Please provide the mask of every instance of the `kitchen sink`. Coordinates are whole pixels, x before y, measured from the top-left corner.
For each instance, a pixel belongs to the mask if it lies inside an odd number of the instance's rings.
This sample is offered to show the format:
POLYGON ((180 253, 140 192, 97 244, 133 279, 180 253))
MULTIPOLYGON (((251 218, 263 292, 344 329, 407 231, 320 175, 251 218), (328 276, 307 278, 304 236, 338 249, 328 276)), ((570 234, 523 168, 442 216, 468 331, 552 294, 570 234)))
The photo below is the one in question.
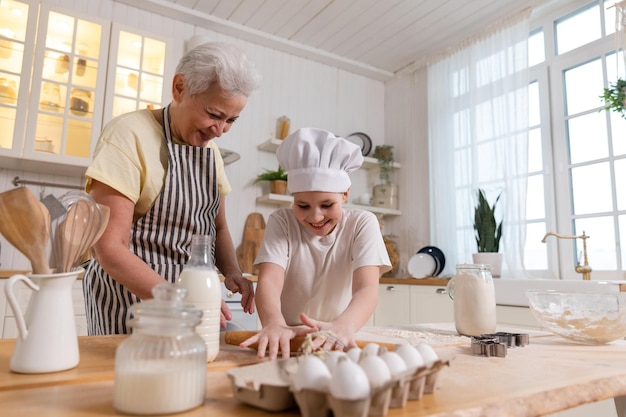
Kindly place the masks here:
POLYGON ((497 305, 521 306, 528 307, 528 301, 526 294, 526 290, 548 290, 571 291, 600 292, 616 292, 620 291, 620 284, 625 285, 626 281, 596 281, 541 279, 494 279, 495 292, 497 305))

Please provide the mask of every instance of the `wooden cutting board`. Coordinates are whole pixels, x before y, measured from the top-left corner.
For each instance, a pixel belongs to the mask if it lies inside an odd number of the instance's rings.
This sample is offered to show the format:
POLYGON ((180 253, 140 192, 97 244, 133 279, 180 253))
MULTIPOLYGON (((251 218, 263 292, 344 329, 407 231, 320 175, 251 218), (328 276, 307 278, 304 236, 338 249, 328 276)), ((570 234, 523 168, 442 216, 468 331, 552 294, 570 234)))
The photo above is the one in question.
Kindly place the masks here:
POLYGON ((256 274, 258 271, 253 264, 262 241, 265 229, 265 221, 263 215, 260 213, 252 213, 247 216, 244 230, 242 242, 236 251, 236 253, 240 269, 244 273, 256 274))

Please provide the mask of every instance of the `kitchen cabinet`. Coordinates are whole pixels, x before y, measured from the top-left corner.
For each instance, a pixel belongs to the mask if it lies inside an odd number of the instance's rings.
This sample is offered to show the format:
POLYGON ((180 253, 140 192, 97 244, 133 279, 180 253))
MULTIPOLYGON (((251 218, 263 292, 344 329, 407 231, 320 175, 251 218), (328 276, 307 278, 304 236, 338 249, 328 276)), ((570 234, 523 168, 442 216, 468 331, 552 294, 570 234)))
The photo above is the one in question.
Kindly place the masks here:
POLYGON ((0 156, 21 157, 22 145, 27 119, 28 96, 30 89, 30 71, 32 70, 38 9, 38 3, 27 0, 16 1, 9 0, 0 2, 0 129, 3 133, 0 137, 0 156))
POLYGON ((409 289, 410 295, 410 323, 427 323, 450 322, 454 321, 453 307, 452 300, 449 298, 446 287, 441 286, 421 285, 411 285, 409 289))
POLYGON ((110 24, 106 21, 73 13, 60 11, 43 4, 41 8, 35 52, 29 108, 29 123, 27 127, 24 154, 24 159, 53 162, 86 167, 91 158, 93 147, 101 129, 108 44, 110 24))
POLYGON ((409 285, 387 284, 379 284, 379 294, 377 307, 374 314, 374 325, 378 326, 385 325, 406 324, 410 323, 410 298, 409 285))
MULTIPOLYGON (((87 336, 87 327, 82 286, 82 280, 79 279, 74 282, 72 290, 72 296, 75 319, 76 323, 77 335, 82 336, 87 336)), ((0 324, 2 328, 2 338, 16 338, 18 334, 17 326, 14 314, 10 306, 6 301, 6 297, 3 296, 0 305, 0 312, 2 320, 0 324)), ((14 287, 16 297, 22 313, 25 313, 31 296, 34 291, 22 283, 17 283, 14 287)), ((4 290, 5 280, 0 280, 0 286, 4 295, 4 290)))
POLYGON ((505 328, 508 326, 536 330, 541 330, 542 327, 532 314, 532 313, 528 307, 515 306, 497 305, 496 308, 497 326, 505 328))
MULTIPOLYGON (((108 73, 111 80, 107 84, 104 117, 105 122, 121 114, 144 108, 158 108, 165 101, 164 90, 165 80, 171 80, 172 70, 166 70, 166 62, 171 61, 171 43, 168 39, 143 32, 114 23, 112 27, 110 56, 108 73)), ((170 90, 166 87, 165 91, 169 94, 170 90)))
POLYGON ((9 0, 0 4, 0 126, 5 134, 0 140, 0 159, 7 168, 32 170, 53 169, 56 174, 82 175, 90 161, 103 124, 116 115, 140 108, 155 108, 163 102, 164 78, 172 74, 166 70, 171 51, 171 41, 152 36, 94 17, 27 0, 9 0), (13 18, 14 9, 21 12, 20 18, 13 18))
MULTIPOLYGON (((294 199, 288 195, 282 195, 270 193, 259 196, 256 201, 261 204, 267 204, 279 206, 290 206, 294 199)), ((394 209, 365 205, 361 205, 346 203, 343 207, 350 208, 357 208, 375 213, 380 217, 388 215, 396 216, 401 215, 401 211, 394 209)), ((272 138, 256 146, 258 149, 265 152, 275 153, 278 146, 282 143, 281 139, 272 138)), ((375 172, 379 164, 375 158, 369 157, 364 157, 362 168, 369 171, 367 172, 375 172)), ((394 163, 394 168, 397 169, 401 168, 400 163, 394 163)))
POLYGON ((374 317, 374 325, 381 325, 449 322, 453 321, 453 305, 447 294, 446 286, 398 284, 380 284, 378 305, 374 317))

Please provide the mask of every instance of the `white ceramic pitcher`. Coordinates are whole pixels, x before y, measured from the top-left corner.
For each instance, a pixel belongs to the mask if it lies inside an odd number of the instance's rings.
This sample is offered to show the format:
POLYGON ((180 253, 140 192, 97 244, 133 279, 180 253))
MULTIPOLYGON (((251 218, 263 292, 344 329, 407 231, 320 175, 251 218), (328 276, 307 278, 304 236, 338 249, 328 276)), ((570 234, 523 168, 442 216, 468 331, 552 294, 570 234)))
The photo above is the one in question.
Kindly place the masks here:
POLYGON ((15 275, 8 279, 5 286, 5 294, 17 321, 18 336, 10 363, 10 370, 19 373, 44 373, 60 371, 72 368, 79 364, 79 354, 72 296, 72 286, 78 275, 84 272, 82 268, 74 271, 64 273, 15 275), (21 281, 33 290, 25 314, 21 310, 15 295, 14 285, 21 281))

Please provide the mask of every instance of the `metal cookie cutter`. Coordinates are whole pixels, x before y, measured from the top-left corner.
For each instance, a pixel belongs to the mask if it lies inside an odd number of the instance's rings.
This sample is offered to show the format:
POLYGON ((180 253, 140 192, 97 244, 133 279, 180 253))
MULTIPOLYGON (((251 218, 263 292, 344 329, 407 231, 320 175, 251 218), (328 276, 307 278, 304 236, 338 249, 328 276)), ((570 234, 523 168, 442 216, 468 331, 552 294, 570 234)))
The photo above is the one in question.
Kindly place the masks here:
POLYGON ((490 356, 502 357, 506 356, 508 347, 523 347, 529 343, 529 334, 513 333, 499 332, 492 334, 483 334, 479 336, 472 337, 471 341, 472 353, 477 356, 483 356, 492 357, 490 356))

